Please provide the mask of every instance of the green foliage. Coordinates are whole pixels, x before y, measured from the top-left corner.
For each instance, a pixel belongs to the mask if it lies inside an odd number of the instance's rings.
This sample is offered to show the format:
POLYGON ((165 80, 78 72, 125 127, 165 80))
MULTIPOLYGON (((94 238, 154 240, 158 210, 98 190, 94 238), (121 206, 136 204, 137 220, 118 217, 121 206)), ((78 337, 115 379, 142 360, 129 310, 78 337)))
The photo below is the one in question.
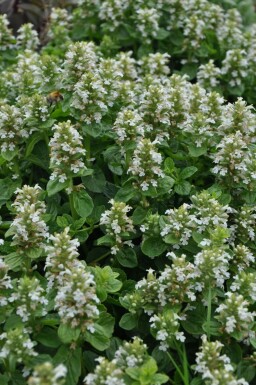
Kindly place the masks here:
MULTIPOLYGON (((44 16, 48 24, 41 26, 39 36, 32 24, 23 24, 14 36, 5 14, 0 17, 0 234, 0 383, 4 385, 107 385, 156 385, 168 383, 190 385, 245 385, 255 383, 256 338, 255 308, 256 170, 256 100, 254 90, 256 86, 256 20, 253 1, 232 0, 122 1, 74 0, 51 3, 21 1, 18 6, 26 20, 38 25, 44 16)), ((7 12, 11 19, 16 11, 10 2, 7 12)))

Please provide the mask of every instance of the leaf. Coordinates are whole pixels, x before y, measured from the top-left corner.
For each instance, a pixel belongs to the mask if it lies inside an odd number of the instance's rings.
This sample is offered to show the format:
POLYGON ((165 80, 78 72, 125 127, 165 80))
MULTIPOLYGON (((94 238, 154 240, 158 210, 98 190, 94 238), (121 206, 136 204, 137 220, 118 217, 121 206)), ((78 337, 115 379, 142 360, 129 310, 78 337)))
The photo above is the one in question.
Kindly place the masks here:
POLYGON ((86 331, 84 335, 85 336, 85 340, 89 343, 95 348, 100 351, 103 351, 109 347, 110 342, 109 338, 106 334, 103 327, 101 325, 95 324, 94 323, 95 330, 93 333, 86 331))
POLYGON ((79 378, 81 374, 81 366, 82 352, 81 348, 78 348, 74 350, 64 345, 62 345, 59 349, 53 360, 54 365, 56 366, 59 364, 64 364, 67 368, 68 371, 66 380, 65 385, 77 385, 79 378))
POLYGON ((153 258, 162 254, 166 249, 167 248, 165 244, 160 236, 152 236, 154 237, 149 237, 143 240, 142 244, 141 245, 141 249, 144 254, 151 258, 153 258))
POLYGON ((49 197, 69 187, 69 180, 67 180, 64 182, 63 183, 58 181, 57 179, 53 180, 50 180, 48 181, 46 191, 47 189, 48 195, 49 197))
POLYGON ((110 293, 114 293, 118 291, 119 291, 122 286, 122 282, 115 278, 120 274, 113 271, 110 266, 106 266, 103 268, 101 268, 97 266, 91 270, 95 278, 97 294, 101 301, 103 302, 107 298, 107 294, 110 293))
POLYGON ((104 174, 100 168, 99 167, 95 167, 93 171, 93 174, 88 176, 82 177, 82 180, 85 187, 90 191, 98 193, 102 193, 106 184, 106 179, 104 174))
POLYGON ((165 176, 165 177, 159 179, 158 182, 158 188, 157 186, 158 195, 170 193, 170 192, 172 188, 175 183, 175 180, 169 176, 165 176))
POLYGON ((76 341, 79 337, 81 331, 77 328, 71 328, 71 327, 67 325, 61 324, 58 329, 58 336, 61 341, 65 344, 70 344, 71 342, 76 341))
POLYGON ((186 179, 195 174, 197 171, 198 170, 197 167, 191 166, 189 167, 187 167, 181 171, 180 176, 181 179, 186 179))
POLYGON ((219 336, 221 335, 220 330, 220 326, 221 326, 219 322, 215 320, 211 320, 208 324, 208 322, 204 322, 202 325, 203 330, 207 333, 211 333, 209 334, 215 336, 219 336))
POLYGON ((170 34, 170 31, 168 31, 162 28, 159 28, 159 29, 155 37, 156 40, 163 40, 167 38, 170 34))
POLYGON ((100 316, 97 322, 97 325, 102 327, 103 330, 105 335, 109 338, 111 338, 114 330, 115 320, 115 318, 111 315, 105 311, 100 312, 100 316))
POLYGON ((108 246, 112 246, 113 244, 113 237, 107 234, 108 235, 105 235, 101 237, 96 240, 96 245, 99 246, 103 245, 108 246))
POLYGON ((175 164, 172 158, 169 157, 165 159, 164 164, 164 169, 165 173, 172 175, 174 170, 175 170, 175 164))
POLYGON ((5 263, 8 265, 11 270, 17 271, 21 269, 22 265, 22 264, 24 257, 19 254, 18 254, 15 252, 13 252, 6 256, 4 256, 5 263))
POLYGON ((204 333, 202 326, 202 325, 206 320, 206 311, 204 307, 201 303, 198 303, 192 311, 187 312, 187 316, 186 320, 182 321, 181 322, 182 326, 185 330, 188 333, 194 335, 200 335, 204 333))
POLYGON ((31 248, 27 250, 26 251, 26 256, 30 258, 31 259, 36 259, 40 257, 43 251, 41 248, 31 248))
POLYGON ((8 385, 9 381, 9 375, 7 374, 0 374, 0 384, 3 385, 8 385))
POLYGON ((137 256, 134 250, 130 248, 125 248, 123 249, 118 251, 116 255, 116 257, 118 261, 122 266, 130 268, 136 267, 138 265, 137 256))
POLYGON ((166 383, 169 379, 169 377, 167 375, 159 373, 157 373, 153 376, 152 381, 152 383, 155 384, 159 385, 162 384, 166 383))
POLYGON ((28 157, 32 152, 36 144, 37 143, 43 139, 43 135, 42 132, 38 131, 36 132, 34 132, 30 137, 27 143, 25 155, 25 157, 28 157))
POLYGON ((119 322, 119 326, 123 329, 127 330, 131 330, 137 327, 138 319, 137 320, 137 315, 129 313, 125 313, 121 318, 119 322))
POLYGON ((12 196, 17 188, 20 187, 20 182, 16 181, 13 181, 11 178, 7 177, 8 178, 0 179, 0 206, 1 206, 7 202, 12 196))
POLYGON ((124 202, 126 203, 127 202, 135 196, 136 192, 133 186, 129 185, 128 186, 122 187, 122 188, 118 190, 117 194, 115 196, 115 201, 124 202))
POLYGON ((249 383, 254 379, 256 372, 256 370, 253 364, 249 361, 240 361, 240 362, 237 367, 237 374, 239 378, 243 378, 249 383))
POLYGON ((174 189, 177 194, 182 195, 189 195, 191 189, 191 185, 190 183, 186 181, 183 181, 178 184, 175 184, 174 189))
POLYGON ((57 331, 54 329, 46 326, 41 330, 39 334, 35 337, 36 341, 40 342, 43 345, 47 347, 54 348, 56 348, 60 346, 61 342, 57 334, 57 331))
POLYGON ((72 193, 73 200, 74 204, 74 207, 78 215, 84 218, 88 217, 92 212, 94 206, 92 198, 89 195, 85 190, 81 190, 77 192, 76 191, 72 193))
POLYGON ((1 155, 5 160, 10 161, 18 154, 18 149, 14 149, 16 150, 10 151, 11 150, 3 151, 2 150, 1 155))
POLYGON ((204 146, 199 147, 192 145, 190 145, 188 149, 189 149, 189 154, 193 157, 200 157, 200 156, 205 154, 206 153, 208 149, 207 146, 203 145, 204 146))
POLYGON ((132 220, 134 224, 134 225, 138 225, 142 224, 147 215, 148 211, 139 206, 134 211, 132 215, 132 220))
POLYGON ((102 131, 102 124, 100 123, 90 123, 92 124, 84 125, 82 126, 82 130, 85 134, 89 134, 91 136, 95 138, 101 135, 102 131))

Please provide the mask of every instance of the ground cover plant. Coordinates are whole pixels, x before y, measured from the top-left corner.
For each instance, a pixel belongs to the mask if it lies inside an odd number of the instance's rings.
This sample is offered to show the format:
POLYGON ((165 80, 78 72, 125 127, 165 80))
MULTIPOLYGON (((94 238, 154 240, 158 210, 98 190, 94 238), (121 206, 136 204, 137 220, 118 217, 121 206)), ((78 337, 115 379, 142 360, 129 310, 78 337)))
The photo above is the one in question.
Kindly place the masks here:
POLYGON ((158 385, 162 384, 207 385, 244 385, 256 383, 255 325, 256 275, 255 257, 256 195, 256 134, 255 93, 256 21, 253 3, 249 1, 163 0, 78 0, 54 9, 43 35, 38 35, 31 24, 23 24, 14 37, 5 14, 0 16, 0 199, 1 213, 0 234, 0 385, 158 385))

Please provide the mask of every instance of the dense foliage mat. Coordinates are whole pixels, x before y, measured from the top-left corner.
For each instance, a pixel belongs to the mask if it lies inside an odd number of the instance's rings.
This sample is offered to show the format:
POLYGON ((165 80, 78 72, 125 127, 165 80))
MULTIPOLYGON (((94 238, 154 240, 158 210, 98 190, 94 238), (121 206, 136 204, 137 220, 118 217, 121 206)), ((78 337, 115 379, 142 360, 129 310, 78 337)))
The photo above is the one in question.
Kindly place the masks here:
POLYGON ((256 276, 255 246, 256 208, 256 115, 253 105, 256 101, 256 19, 252 1, 162 0, 79 0, 53 9, 44 36, 39 36, 31 24, 23 24, 14 37, 5 14, 0 17, 0 198, 1 214, 0 233, 0 385, 158 385, 162 384, 207 385, 239 385, 256 384, 256 323, 256 276))

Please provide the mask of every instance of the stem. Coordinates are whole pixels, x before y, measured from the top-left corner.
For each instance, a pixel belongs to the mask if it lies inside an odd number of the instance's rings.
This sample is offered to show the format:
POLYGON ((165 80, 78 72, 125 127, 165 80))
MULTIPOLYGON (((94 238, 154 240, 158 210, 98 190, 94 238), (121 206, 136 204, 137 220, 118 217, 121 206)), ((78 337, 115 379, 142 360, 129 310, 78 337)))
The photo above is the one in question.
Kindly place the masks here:
POLYGON ((90 144, 91 146, 91 139, 89 135, 86 135, 84 139, 84 144, 86 152, 86 157, 88 161, 91 157, 90 144))
POLYGON ((90 265, 94 265, 98 262, 105 258, 112 253, 109 251, 107 252, 96 259, 92 262, 91 261, 90 265))
MULTIPOLYGON (((70 209, 72 218, 75 219, 77 218, 77 216, 74 206, 74 204, 72 192, 69 194, 68 194, 70 209)), ((73 179, 71 178, 70 177, 69 187, 73 192, 73 179)))
POLYGON ((172 363, 178 373, 182 380, 184 384, 185 385, 189 385, 188 382, 187 383, 183 374, 173 358, 172 357, 168 352, 166 352, 172 363))
POLYGON ((185 344, 183 344, 183 366, 185 382, 188 385, 189 385, 189 370, 187 356, 185 344))
POLYGON ((209 342, 210 340, 210 330, 211 314, 211 287, 209 286, 208 298, 207 309, 207 338, 209 342))

